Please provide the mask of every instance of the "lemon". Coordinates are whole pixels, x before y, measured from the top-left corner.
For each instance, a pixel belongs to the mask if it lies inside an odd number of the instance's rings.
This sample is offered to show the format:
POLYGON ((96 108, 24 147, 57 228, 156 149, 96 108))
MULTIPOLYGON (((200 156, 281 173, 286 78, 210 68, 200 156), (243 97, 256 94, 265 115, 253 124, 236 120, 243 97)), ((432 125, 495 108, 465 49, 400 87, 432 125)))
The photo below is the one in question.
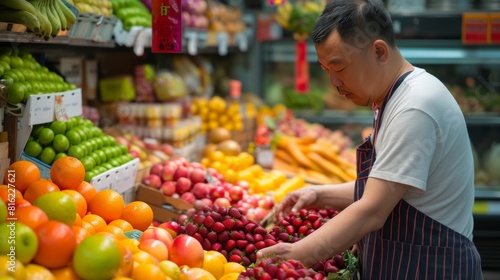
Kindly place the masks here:
POLYGON ((229 273, 224 275, 224 276, 219 279, 220 280, 237 280, 239 277, 240 273, 232 272, 234 273, 229 273))
POLYGON ((30 263, 25 266, 26 273, 28 279, 47 280, 56 280, 55 276, 53 275, 51 271, 44 267, 36 264, 32 264, 30 263))
POLYGON ((217 279, 221 278, 224 274, 224 266, 227 262, 226 258, 221 253, 217 251, 212 250, 210 251, 205 251, 204 254, 204 260, 202 268, 209 272, 217 279))
POLYGON ((232 273, 237 273, 238 275, 246 270, 244 266, 238 263, 234 262, 229 262, 225 264, 224 265, 224 275, 226 275, 232 273))
MULTIPOLYGON (((0 258, 0 275, 13 277, 11 278, 13 279, 20 280, 24 280, 28 279, 27 277, 27 273, 24 265, 18 260, 13 260, 11 261, 9 257, 5 255, 1 255, 0 258)), ((9 278, 5 278, 3 279, 7 279, 9 278)))

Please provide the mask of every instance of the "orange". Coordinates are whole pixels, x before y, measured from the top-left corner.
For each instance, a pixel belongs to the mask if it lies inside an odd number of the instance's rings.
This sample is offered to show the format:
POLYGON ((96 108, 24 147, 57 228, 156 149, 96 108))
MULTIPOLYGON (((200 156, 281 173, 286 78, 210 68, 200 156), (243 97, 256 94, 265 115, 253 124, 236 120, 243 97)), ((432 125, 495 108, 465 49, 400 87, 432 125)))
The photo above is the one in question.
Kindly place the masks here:
POLYGON ((11 184, 15 186, 17 190, 19 190, 22 194, 27 189, 30 184, 36 181, 40 180, 40 171, 38 167, 33 163, 29 161, 24 160, 20 160, 11 164, 7 170, 4 176, 4 184, 11 184))
POLYGON ((82 224, 82 220, 79 214, 78 213, 74 216, 76 216, 75 221, 73 224, 73 226, 81 226, 82 224))
POLYGON ((17 203, 22 201, 23 197, 22 193, 18 190, 14 188, 9 188, 9 186, 7 185, 0 185, 0 197, 6 204, 11 203, 17 203))
POLYGON ((96 230, 96 233, 102 232, 106 232, 111 234, 115 236, 118 240, 126 238, 125 237, 123 234, 123 230, 120 228, 116 226, 110 225, 106 225, 96 230))
POLYGON ((53 182, 58 185, 61 190, 70 189, 75 189, 84 181, 85 175, 85 170, 83 164, 76 158, 69 156, 65 156, 56 160, 52 165, 50 171, 50 177, 53 182))
POLYGON ((23 207, 16 209, 15 213, 15 217, 16 217, 18 222, 21 222, 25 224, 32 229, 35 229, 37 226, 46 222, 49 220, 47 214, 42 210, 39 207, 32 205, 24 207, 23 207))
POLYGON ((55 184, 49 180, 45 179, 40 179, 30 184, 27 188, 24 193, 23 198, 33 204, 36 199, 44 194, 51 192, 60 191, 59 187, 55 184))
POLYGON ((67 193, 72 198, 75 203, 77 208, 77 212, 80 217, 82 217, 86 215, 87 213, 87 203, 85 199, 80 193, 75 190, 63 190, 63 192, 67 193))
POLYGON ((97 192, 97 191, 93 185, 88 182, 84 181, 75 189, 86 199, 87 205, 88 205, 94 196, 97 192))
POLYGON ((133 230, 133 226, 128 222, 122 219, 117 219, 109 223, 109 225, 112 225, 122 229, 124 231, 122 232, 127 232, 133 230))
POLYGON ((93 225, 90 223, 82 220, 80 225, 81 227, 86 229, 87 230, 91 233, 91 235, 95 234, 96 231, 93 225))
POLYGON ((127 246, 120 242, 116 242, 117 245, 120 250, 122 257, 120 268, 115 276, 115 277, 120 276, 131 276, 134 267, 134 263, 132 251, 127 246))
POLYGON ((140 201, 133 201, 124 207, 123 212, 120 218, 130 223, 133 227, 135 229, 142 231, 146 230, 151 224, 153 220, 153 212, 151 208, 147 203, 140 201))
POLYGON ((133 253, 133 260, 139 264, 147 263, 157 265, 159 264, 159 261, 152 255, 144 251, 140 250, 136 251, 138 252, 133 253))
POLYGON ((57 280, 80 280, 79 276, 76 273, 73 268, 68 266, 69 267, 58 268, 60 269, 55 269, 51 270, 52 273, 56 279, 57 280))
POLYGON ((107 223, 120 218, 122 214, 124 207, 124 200, 122 196, 117 191, 113 190, 101 190, 93 197, 90 203, 88 208, 91 213, 101 216, 107 223))
POLYGON ((119 243, 123 245, 129 249, 132 253, 133 254, 139 251, 138 246, 140 244, 138 240, 134 239, 125 238, 127 239, 120 240, 119 243))
POLYGON ((79 244, 87 237, 88 237, 92 235, 90 231, 87 229, 80 226, 72 226, 71 228, 75 235, 77 245, 78 244, 79 244))
POLYGON ((91 224, 95 229, 97 232, 97 229, 106 225, 107 225, 106 221, 101 217, 97 215, 93 214, 88 214, 83 217, 82 218, 82 225, 83 223, 83 222, 87 222, 91 224))
POLYGON ((156 265, 148 263, 143 263, 138 265, 138 266, 134 268, 132 273, 133 279, 139 279, 158 280, 163 280, 167 277, 165 275, 160 268, 156 265))
POLYGON ((66 266, 70 260, 76 247, 76 238, 74 233, 68 225, 58 221, 48 221, 36 227, 34 230, 37 236, 39 245, 37 252, 33 260, 34 263, 38 264, 50 269, 60 268, 66 266))

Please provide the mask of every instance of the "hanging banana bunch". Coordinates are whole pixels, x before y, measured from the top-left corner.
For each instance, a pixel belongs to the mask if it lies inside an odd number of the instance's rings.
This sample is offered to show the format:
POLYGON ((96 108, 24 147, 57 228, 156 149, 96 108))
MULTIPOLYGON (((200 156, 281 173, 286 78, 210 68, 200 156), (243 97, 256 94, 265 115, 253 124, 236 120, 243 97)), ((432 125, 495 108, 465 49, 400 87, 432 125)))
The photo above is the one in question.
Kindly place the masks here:
POLYGON ((5 22, 16 23, 24 25, 32 32, 36 35, 41 37, 47 40, 51 37, 56 37, 59 32, 69 29, 76 21, 76 15, 60 0, 2 0, 0 3, 0 22, 5 22))
POLYGON ((291 1, 289 0, 284 3, 277 6, 275 17, 276 22, 281 25, 285 29, 294 33, 294 37, 299 40, 303 40, 308 37, 312 30, 315 21, 322 12, 326 4, 325 0, 299 0, 291 1))

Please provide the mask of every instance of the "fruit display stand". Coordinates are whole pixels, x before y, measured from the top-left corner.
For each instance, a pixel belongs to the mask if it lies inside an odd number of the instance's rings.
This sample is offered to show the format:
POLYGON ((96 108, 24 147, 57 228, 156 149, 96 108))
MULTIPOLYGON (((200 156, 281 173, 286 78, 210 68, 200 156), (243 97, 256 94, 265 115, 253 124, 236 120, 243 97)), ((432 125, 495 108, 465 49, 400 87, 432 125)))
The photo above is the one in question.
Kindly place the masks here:
POLYGON ((141 201, 148 203, 153 211, 155 220, 161 223, 170 221, 175 219, 181 214, 185 214, 187 210, 192 209, 193 205, 189 203, 182 199, 165 196, 159 189, 155 189, 141 184, 138 189, 136 195, 135 199, 141 201))
POLYGON ((80 116, 82 113, 82 94, 81 89, 78 89, 57 93, 37 95, 30 96, 25 107, 20 106, 16 108, 7 108, 5 113, 5 130, 9 133, 10 153, 10 158, 17 161, 21 156, 22 152, 34 125, 52 122, 56 119, 56 99, 58 103, 57 107, 63 110, 68 117, 80 116))
POLYGON ((113 32, 117 19, 115 16, 109 16, 99 15, 92 13, 80 13, 77 18, 77 20, 74 25, 70 28, 68 36, 73 39, 83 39, 92 41, 97 42, 107 42, 112 41, 113 32))

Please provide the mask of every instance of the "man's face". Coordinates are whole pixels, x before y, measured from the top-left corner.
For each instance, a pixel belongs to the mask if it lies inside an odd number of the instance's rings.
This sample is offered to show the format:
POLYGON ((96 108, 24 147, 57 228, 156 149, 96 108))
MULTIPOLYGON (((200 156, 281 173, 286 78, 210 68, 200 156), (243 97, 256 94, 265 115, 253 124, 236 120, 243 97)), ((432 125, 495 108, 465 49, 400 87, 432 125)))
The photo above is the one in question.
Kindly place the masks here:
POLYGON ((376 99, 372 86, 377 80, 377 68, 375 56, 370 53, 371 46, 356 46, 350 45, 342 41, 337 31, 333 31, 329 37, 324 41, 315 46, 319 63, 324 70, 328 73, 330 80, 332 86, 337 88, 340 94, 351 101, 355 104, 361 106, 370 106, 376 99))

